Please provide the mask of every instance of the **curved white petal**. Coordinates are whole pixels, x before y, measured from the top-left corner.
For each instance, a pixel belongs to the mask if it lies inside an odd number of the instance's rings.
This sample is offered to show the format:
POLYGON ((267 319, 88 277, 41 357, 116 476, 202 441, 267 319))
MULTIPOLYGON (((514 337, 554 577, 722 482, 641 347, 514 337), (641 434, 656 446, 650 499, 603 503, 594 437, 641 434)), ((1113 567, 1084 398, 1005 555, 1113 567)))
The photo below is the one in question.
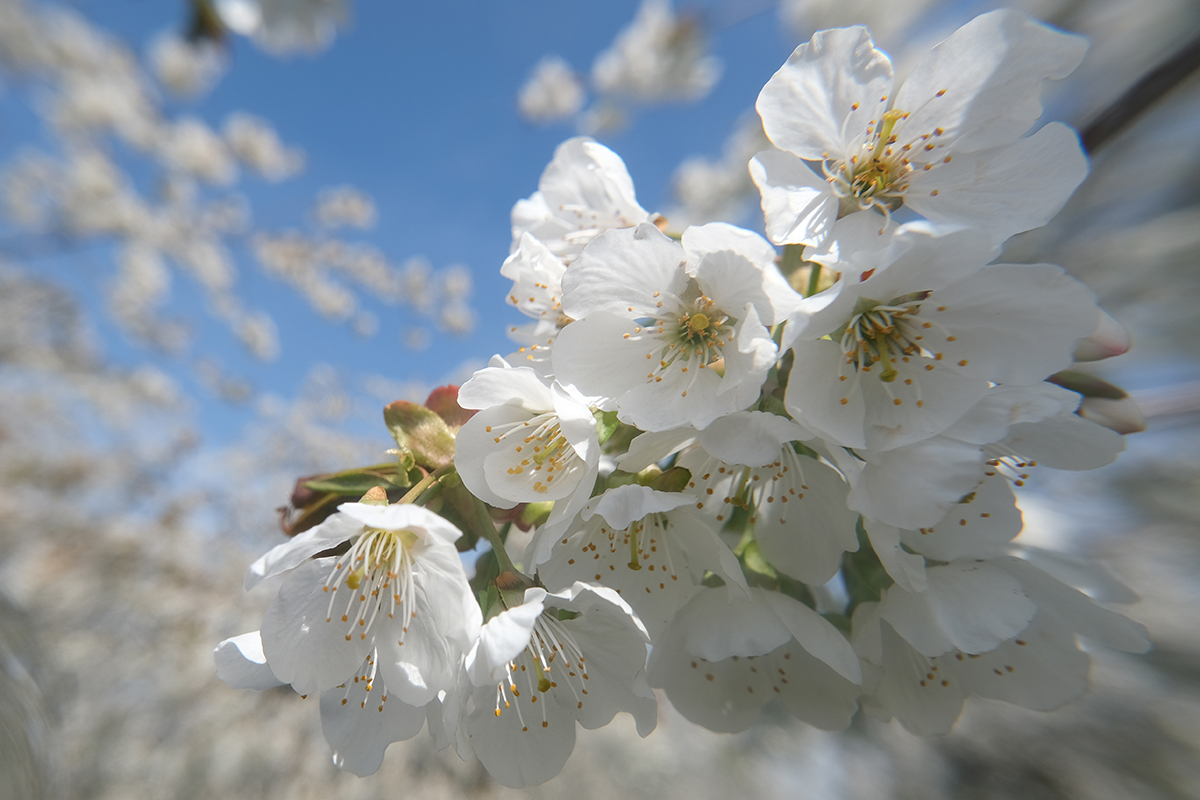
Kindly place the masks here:
POLYGON ((266 578, 281 574, 300 565, 316 554, 341 544, 361 532, 362 523, 347 514, 335 513, 316 526, 295 536, 270 550, 250 565, 245 577, 244 587, 248 592, 266 578))
POLYGON ((424 540, 440 540, 452 546, 462 536, 462 532, 454 525, 442 517, 420 506, 409 504, 376 505, 359 503, 342 503, 337 509, 365 526, 383 530, 410 530, 424 540))
POLYGON ((504 611, 487 622, 481 629, 479 638, 466 658, 466 669, 472 684, 476 686, 493 685, 504 676, 506 665, 520 654, 529 643, 535 621, 543 612, 546 593, 545 589, 533 588, 527 591, 522 605, 504 611))
POLYGON ((927 579, 924 558, 920 555, 906 552, 901 546, 900 531, 894 526, 868 518, 863 521, 872 547, 887 572, 901 589, 912 593, 922 592, 927 589, 927 579))
POLYGON ((283 685, 270 669, 263 654, 261 638, 258 630, 223 640, 214 650, 214 659, 218 677, 229 686, 236 689, 250 689, 259 691, 283 685))
POLYGON ((699 434, 699 442, 707 453, 727 463, 751 466, 762 466, 774 462, 779 456, 780 447, 789 442, 813 438, 804 428, 785 417, 758 411, 744 411, 718 418, 699 434))
POLYGON ((749 162, 750 176, 760 192, 767 236, 776 244, 797 244, 818 247, 831 245, 830 234, 838 218, 839 200, 825 180, 801 159, 786 151, 774 149, 760 152, 749 162))
POLYGON ((929 170, 915 172, 905 196, 905 204, 931 221, 960 224, 991 233, 999 240, 1047 224, 1088 175, 1089 165, 1074 129, 1053 121, 1034 134, 1005 146, 974 153, 961 153, 929 170))
POLYGON ((563 311, 572 318, 579 320, 597 312, 607 312, 637 318, 657 316, 659 294, 679 295, 687 285, 688 277, 683 267, 686 263, 686 256, 682 247, 648 222, 634 228, 609 231, 596 238, 564 275, 563 311))
POLYGON ((980 150, 1009 142, 1020 136, 1041 116, 1040 89, 1044 80, 1062 78, 1071 73, 1082 59, 1087 47, 1085 38, 1057 31, 1016 10, 1004 9, 979 16, 956 31, 917 64, 895 96, 895 107, 909 112, 909 117, 897 128, 904 132, 928 132, 941 127, 948 137, 956 137, 955 148, 961 150, 980 150))
POLYGON ((271 603, 264 617, 261 633, 264 654, 273 672, 280 681, 291 684, 297 693, 307 695, 330 689, 351 678, 372 648, 371 642, 349 634, 349 626, 340 620, 343 603, 330 612, 330 594, 323 591, 325 580, 332 570, 336 558, 324 558, 305 562, 287 576, 276 599, 271 603))
POLYGON ((802 298, 786 281, 775 266, 776 250, 758 234, 724 223, 710 223, 706 225, 689 227, 683 234, 682 242, 688 257, 687 271, 697 282, 707 296, 720 299, 722 308, 738 309, 752 303, 762 323, 772 325, 786 318, 802 298))
MULTIPOLYGON (((426 709, 401 702, 397 697, 388 695, 388 691, 381 681, 371 684, 365 679, 349 682, 345 689, 337 688, 322 692, 320 700, 322 732, 334 751, 333 761, 336 766, 361 777, 374 774, 381 765, 385 750, 393 742, 407 740, 418 734, 426 721, 426 709)), ((369 673, 369 668, 364 668, 363 673, 369 673)))
POLYGON ((953 649, 972 654, 985 653, 1025 629, 1039 607, 1026 595, 1021 583, 1006 571, 991 563, 969 560, 926 569, 928 584, 926 592, 911 593, 895 587, 888 590, 881 601, 880 615, 917 650, 927 656, 938 656, 953 649))
POLYGON ((892 68, 887 56, 875 49, 867 28, 856 26, 817 32, 808 43, 799 46, 760 92, 756 107, 763 120, 764 130, 775 146, 808 160, 820 160, 828 153, 840 156, 861 141, 870 122, 888 107, 886 101, 892 90, 892 68))
POLYGON ((757 589, 752 591, 752 596, 772 609, 797 642, 812 655, 832 668, 840 675, 853 683, 861 683, 862 677, 858 659, 847 639, 830 623, 813 610, 796 600, 780 593, 757 589))

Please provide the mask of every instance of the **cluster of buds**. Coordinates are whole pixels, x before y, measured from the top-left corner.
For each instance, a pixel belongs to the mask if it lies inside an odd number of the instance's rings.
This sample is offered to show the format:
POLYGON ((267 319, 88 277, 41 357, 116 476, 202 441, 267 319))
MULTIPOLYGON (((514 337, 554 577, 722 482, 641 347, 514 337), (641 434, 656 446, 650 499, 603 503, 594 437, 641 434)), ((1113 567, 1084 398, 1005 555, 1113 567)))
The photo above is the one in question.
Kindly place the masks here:
POLYGON ((1013 541, 1024 525, 1014 492, 1043 467, 1085 471, 1110 463, 1124 447, 1121 435, 1079 411, 1085 394, 1119 400, 1119 388, 1084 382, 1071 364, 1123 352, 1129 344, 1086 287, 1052 264, 993 264, 1006 237, 1046 223, 1086 175, 1088 164, 1073 130, 1053 122, 1030 134, 1043 81, 1065 77, 1081 60, 1085 43, 1008 10, 980 16, 934 48, 897 89, 890 62, 861 27, 822 31, 799 48, 763 89, 757 105, 773 147, 751 161, 769 237, 717 222, 670 234, 667 221, 637 204, 633 182, 617 154, 584 137, 560 145, 535 194, 514 207, 512 252, 500 271, 514 282, 507 301, 532 321, 510 331, 522 346, 421 406, 397 402, 384 411, 397 445, 395 462, 303 481, 289 539, 253 564, 247 583, 287 574, 261 628, 218 647, 218 670, 232 686, 290 685, 301 694, 320 693, 323 724, 338 764, 361 775, 378 769, 386 745, 428 728, 440 746, 454 746, 509 787, 540 783, 558 773, 574 747, 576 723, 593 729, 628 711, 644 736, 654 728, 658 688, 684 716, 715 731, 742 731, 772 702, 823 730, 844 729, 859 710, 925 734, 949 731, 970 693, 1045 711, 1083 691, 1088 667, 1078 636, 1132 651, 1148 647, 1141 627, 1043 570, 1013 541), (458 555, 489 543, 469 582, 458 555))

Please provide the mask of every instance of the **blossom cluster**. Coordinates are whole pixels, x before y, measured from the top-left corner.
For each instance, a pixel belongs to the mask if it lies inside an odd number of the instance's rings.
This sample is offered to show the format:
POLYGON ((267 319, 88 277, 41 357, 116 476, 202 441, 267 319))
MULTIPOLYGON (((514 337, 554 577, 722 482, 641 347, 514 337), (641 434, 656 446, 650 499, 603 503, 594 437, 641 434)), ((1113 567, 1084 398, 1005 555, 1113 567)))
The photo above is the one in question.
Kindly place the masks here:
POLYGON ((474 756, 505 786, 530 786, 557 775, 574 747, 576 723, 592 729, 627 711, 647 736, 663 695, 688 719, 716 731, 743 731, 770 701, 817 728, 842 730, 860 710, 926 735, 948 731, 971 693, 1044 711, 1082 692, 1089 667, 1078 636, 1134 652, 1149 646, 1143 628, 1082 592, 1015 539, 1024 527, 1015 492, 1041 467, 1086 471, 1110 463, 1124 447, 1120 434, 1082 416, 1070 365, 1123 353, 1129 341, 1085 286, 1054 265, 994 263, 1007 237, 1046 224, 1085 177, 1089 166, 1074 131, 1054 121, 1036 129, 1042 85, 1070 74, 1084 56, 1085 42, 1009 10, 979 16, 932 49, 897 87, 890 61, 861 26, 821 31, 797 50, 763 88, 756 104, 771 145, 748 165, 762 198, 766 237, 719 221, 673 232, 668 220, 639 206, 631 178, 616 153, 585 137, 562 143, 532 196, 513 207, 511 253, 500 272, 514 283, 506 300, 530 321, 509 331, 521 346, 422 406, 393 403, 384 414, 397 443, 397 464, 309 481, 296 504, 309 527, 254 562, 247 583, 286 575, 260 631, 229 639, 217 648, 218 671, 231 685, 257 688, 289 683, 300 694, 319 694, 323 724, 338 765, 362 775, 377 770, 387 745, 428 727, 438 744, 474 756), (482 538, 492 545, 470 584, 456 553, 482 538), (366 495, 329 513, 333 499, 368 486, 366 495))

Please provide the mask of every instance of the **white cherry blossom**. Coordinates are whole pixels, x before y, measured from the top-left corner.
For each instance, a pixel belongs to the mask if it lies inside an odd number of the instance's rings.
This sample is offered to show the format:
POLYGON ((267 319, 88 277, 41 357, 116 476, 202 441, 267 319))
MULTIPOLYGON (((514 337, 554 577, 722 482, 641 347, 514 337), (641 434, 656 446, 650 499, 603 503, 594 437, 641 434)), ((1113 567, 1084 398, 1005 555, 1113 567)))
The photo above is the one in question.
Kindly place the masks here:
POLYGON ((984 265, 995 253, 989 241, 968 230, 941 236, 918 224, 898 228, 887 247, 838 264, 841 277, 832 288, 801 302, 791 318, 785 343, 794 338, 795 357, 785 399, 793 418, 832 444, 882 452, 925 439, 944 431, 984 397, 994 384, 1032 384, 1071 364, 1076 343, 1092 331, 1098 310, 1090 290, 1054 265, 984 265))
POLYGON ((549 593, 540 588, 526 589, 522 603, 500 613, 485 625, 465 664, 471 681, 473 706, 463 724, 467 743, 493 777, 505 786, 516 788, 539 784, 557 775, 574 749, 576 722, 591 730, 608 724, 620 710, 634 715, 639 734, 644 737, 656 727, 657 703, 644 678, 647 634, 627 604, 612 589, 578 583, 563 592, 549 593))
POLYGON ((556 501, 556 507, 549 522, 569 521, 586 503, 596 479, 600 452, 596 419, 589 404, 571 388, 552 383, 528 367, 510 367, 503 360, 495 359, 492 366, 476 372, 459 390, 458 403, 464 408, 480 410, 459 431, 456 442, 456 467, 466 487, 473 495, 498 508, 510 508, 521 502, 556 501))
POLYGON ((1017 11, 1004 9, 979 16, 935 47, 913 70, 901 86, 895 87, 891 62, 861 26, 821 31, 798 49, 764 87, 757 104, 767 134, 777 149, 762 152, 751 163, 752 176, 762 192, 768 235, 774 242, 822 245, 840 228, 839 218, 878 210, 886 215, 903 205, 933 221, 960 224, 989 232, 999 240, 1047 223, 1085 177, 1089 168, 1075 131, 1054 122, 1021 139, 1043 112, 1038 95, 1045 80, 1064 78, 1081 62, 1087 43, 1080 37, 1054 30, 1017 11))
POLYGON ((676 16, 669 0, 643 0, 634 21, 620 33, 611 47, 598 55, 592 68, 592 77, 597 90, 605 94, 630 97, 644 103, 678 100, 698 100, 707 95, 722 73, 721 62, 707 53, 698 19, 676 16))
POLYGON ((1077 634, 1129 652, 1144 652, 1149 646, 1143 627, 1017 558, 983 561, 956 562, 930 570, 931 576, 943 571, 954 578, 930 582, 934 596, 910 594, 896 587, 888 590, 879 604, 863 603, 854 613, 852 641, 864 668, 864 710, 877 717, 894 717, 915 733, 926 735, 949 732, 967 695, 975 694, 1037 710, 1052 710, 1085 690, 1090 659, 1076 645, 1077 634), (1028 625, 1017 622, 1033 607, 1028 625))
POLYGON ((686 425, 703 428, 720 416, 746 408, 757 399, 763 379, 774 364, 777 348, 766 326, 781 321, 799 298, 774 267, 774 249, 761 237, 721 222, 685 230, 681 246, 647 223, 630 230, 610 231, 597 238, 564 276, 563 310, 576 321, 563 329, 554 345, 553 362, 556 377, 587 395, 614 398, 621 420, 653 432, 686 425))
POLYGON ((998 475, 1021 487, 1029 478, 1032 467, 1040 466, 1077 471, 1094 469, 1112 462, 1124 448, 1122 436, 1076 415, 1080 396, 1045 382, 1031 386, 993 387, 981 401, 939 435, 887 451, 860 450, 851 455, 844 450, 830 449, 838 465, 852 485, 847 505, 877 524, 867 526, 872 538, 887 525, 910 531, 935 525, 985 478, 998 475))
POLYGON ((622 160, 611 150, 587 137, 575 137, 561 144, 539 180, 538 191, 527 199, 518 201, 512 209, 513 250, 518 249, 523 233, 530 233, 566 264, 571 264, 589 242, 605 230, 630 227, 658 218, 647 212, 637 203, 634 185, 622 160))
POLYGON ((518 95, 518 109, 523 119, 535 123, 547 123, 568 119, 580 111, 586 98, 586 92, 579 78, 565 60, 558 56, 546 55, 538 62, 526 83, 522 86, 518 95))
POLYGON ((794 716, 817 727, 829 730, 845 729, 857 708, 861 668, 847 639, 816 612, 789 596, 754 588, 748 596, 727 586, 702 590, 677 615, 665 633, 656 642, 647 668, 651 686, 664 689, 672 704, 688 719, 718 733, 743 731, 756 721, 764 704, 778 700, 794 716))
POLYGON ((436 514, 417 506, 345 503, 328 520, 269 551, 252 565, 247 576, 247 589, 269 576, 287 573, 278 596, 269 607, 262 625, 263 653, 275 676, 303 695, 327 690, 351 680, 372 651, 377 654, 373 666, 397 699, 421 707, 452 686, 462 657, 477 635, 482 619, 454 545, 462 532, 436 514))
MULTIPOLYGON (((320 702, 323 734, 335 751, 333 758, 335 765, 360 776, 371 775, 379 769, 385 750, 391 743, 408 739, 418 734, 426 721, 427 709, 410 705, 390 696, 377 671, 377 654, 372 650, 356 673, 342 685, 321 693, 320 702)), ((266 663, 259 632, 255 631, 222 641, 214 651, 218 675, 230 688, 262 690, 282 685, 266 663)))
POLYGON ((640 485, 618 486, 591 500, 583 509, 580 522, 570 534, 559 535, 551 527, 534 546, 532 563, 538 566, 538 575, 551 588, 572 585, 576 580, 600 583, 615 590, 630 605, 652 638, 657 637, 678 609, 688 601, 708 572, 745 590, 745 583, 738 560, 720 538, 714 525, 692 509, 697 499, 689 494, 660 492, 640 485), (548 561, 540 558, 547 547, 553 547, 548 561))
POLYGON ((849 486, 837 470, 817 459, 811 449, 799 453, 792 443, 812 436, 800 426, 786 418, 762 412, 739 412, 720 418, 696 435, 695 443, 682 451, 676 463, 692 473, 687 491, 697 494, 696 508, 720 525, 730 520, 737 509, 745 510, 761 551, 774 567, 806 583, 821 585, 837 574, 843 552, 858 549, 855 527, 857 515, 845 506, 849 486))

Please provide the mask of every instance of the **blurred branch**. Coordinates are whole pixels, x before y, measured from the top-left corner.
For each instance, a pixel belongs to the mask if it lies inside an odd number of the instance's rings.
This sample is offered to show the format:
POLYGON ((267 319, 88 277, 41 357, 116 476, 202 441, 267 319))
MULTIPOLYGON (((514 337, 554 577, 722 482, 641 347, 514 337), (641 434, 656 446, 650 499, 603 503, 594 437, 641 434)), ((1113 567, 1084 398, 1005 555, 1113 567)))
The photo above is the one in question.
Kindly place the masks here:
POLYGON ((1200 33, 1198 33, 1171 56, 1145 75, 1112 104, 1100 113, 1082 130, 1081 137, 1084 150, 1091 155, 1115 137, 1150 107, 1182 82, 1200 67, 1200 33))

